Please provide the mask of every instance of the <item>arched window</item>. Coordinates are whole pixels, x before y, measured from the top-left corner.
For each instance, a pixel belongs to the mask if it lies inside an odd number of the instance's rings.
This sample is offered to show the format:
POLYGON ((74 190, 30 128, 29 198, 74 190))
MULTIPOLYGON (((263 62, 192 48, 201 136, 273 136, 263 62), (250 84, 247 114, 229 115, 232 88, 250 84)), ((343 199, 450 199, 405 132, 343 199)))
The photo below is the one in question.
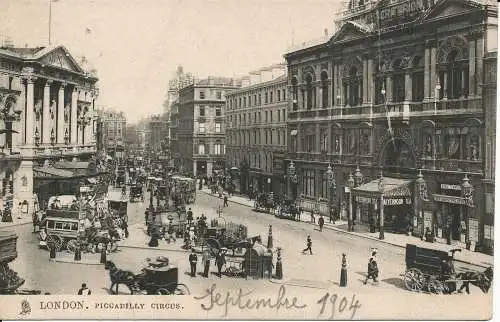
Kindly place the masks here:
POLYGON ((321 78, 322 98, 322 108, 327 108, 328 106, 329 95, 328 90, 328 75, 324 70, 321 74, 321 78))
POLYGON ((306 87, 306 106, 307 110, 308 110, 312 109, 315 104, 313 104, 314 96, 314 89, 312 85, 312 78, 311 74, 307 74, 306 79, 305 77, 306 87))
POLYGON ((401 67, 401 61, 402 60, 398 59, 394 62, 393 66, 394 74, 393 72, 392 83, 392 97, 394 102, 403 102, 405 99, 405 77, 404 72, 401 67))
POLYGON ((294 77, 293 77, 291 82, 292 86, 292 108, 294 111, 298 109, 298 92, 297 79, 294 77))
POLYGON ((359 106, 362 102, 362 97, 360 92, 362 87, 362 83, 361 76, 358 76, 358 70, 356 67, 352 67, 349 71, 349 74, 347 78, 344 82, 344 97, 348 98, 345 103, 351 106, 359 106))
POLYGON ((412 74, 412 101, 419 102, 423 101, 424 97, 424 79, 423 62, 422 57, 418 56, 413 58, 413 62, 412 65, 413 69, 412 74))
POLYGON ((448 73, 448 77, 446 89, 448 98, 453 98, 455 99, 460 97, 467 96, 468 92, 468 76, 468 61, 466 60, 463 62, 457 59, 458 54, 457 50, 453 50, 448 57, 446 72, 448 73))

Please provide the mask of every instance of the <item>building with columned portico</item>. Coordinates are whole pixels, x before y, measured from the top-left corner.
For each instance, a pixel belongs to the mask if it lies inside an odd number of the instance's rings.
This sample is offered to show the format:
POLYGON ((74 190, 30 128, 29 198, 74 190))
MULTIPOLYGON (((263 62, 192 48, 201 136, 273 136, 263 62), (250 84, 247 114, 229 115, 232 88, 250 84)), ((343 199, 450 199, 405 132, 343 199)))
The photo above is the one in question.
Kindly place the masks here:
POLYGON ((0 48, 0 130, 5 133, 0 134, 0 195, 5 202, 8 198, 15 208, 21 203, 24 214, 30 214, 36 200, 32 194, 45 190, 50 190, 57 193, 55 186, 48 184, 55 181, 68 183, 72 178, 85 178, 87 167, 89 172, 95 172, 95 164, 89 166, 88 162, 96 151, 95 139, 96 121, 94 112, 95 100, 98 96, 97 79, 92 73, 83 69, 64 46, 55 46, 31 48, 17 48, 10 46, 0 48))
POLYGON ((289 162, 293 160, 298 178, 298 189, 303 206, 310 209, 319 208, 324 212, 328 205, 318 203, 329 194, 325 173, 328 166, 333 165, 336 182, 331 206, 336 212, 351 213, 355 224, 366 224, 375 229, 382 223, 386 230, 412 233, 420 237, 427 226, 440 238, 444 238, 449 231, 452 241, 488 250, 493 244, 494 181, 495 139, 496 79, 497 33, 497 3, 489 0, 350 0, 336 18, 337 29, 333 36, 291 50, 285 55, 288 65, 289 107, 287 128, 288 132, 289 162))

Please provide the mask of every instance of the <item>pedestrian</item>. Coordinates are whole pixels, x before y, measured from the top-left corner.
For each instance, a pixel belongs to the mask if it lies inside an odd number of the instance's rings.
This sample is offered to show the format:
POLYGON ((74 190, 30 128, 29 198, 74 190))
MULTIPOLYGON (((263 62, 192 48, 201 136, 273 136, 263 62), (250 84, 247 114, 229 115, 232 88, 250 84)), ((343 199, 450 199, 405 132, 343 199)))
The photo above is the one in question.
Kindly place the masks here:
POLYGON ((191 277, 196 277, 196 267, 198 259, 196 254, 194 248, 192 248, 192 252, 189 256, 189 259, 191 271, 191 277))
POLYGON ((367 275, 365 280, 363 283, 363 284, 367 284, 368 279, 373 279, 374 282, 377 282, 377 280, 379 272, 377 263, 376 258, 376 252, 374 252, 372 253, 372 257, 370 257, 368 264, 367 275))
POLYGON ((86 283, 82 283, 81 287, 78 292, 78 295, 91 295, 91 290, 88 288, 87 287, 86 283))
POLYGON ((169 244, 172 239, 173 239, 174 244, 176 241, 173 225, 171 224, 169 224, 167 232, 168 232, 168 242, 169 244))
POLYGON ((204 265, 204 270, 203 277, 208 278, 210 263, 210 256, 208 250, 206 250, 203 254, 202 261, 204 265))
POLYGON ((321 233, 324 225, 324 219, 322 215, 320 215, 320 219, 319 217, 318 221, 319 226, 321 233))
POLYGON ((328 222, 335 224, 335 211, 333 207, 331 207, 329 213, 329 219, 330 221, 328 222))
POLYGON ((340 282, 339 286, 342 287, 346 287, 347 285, 347 270, 346 255, 344 252, 342 255, 341 274, 340 278, 340 282))
POLYGON ((228 207, 228 196, 226 195, 224 195, 224 203, 223 207, 228 207))
POLYGON ((302 254, 306 254, 305 253, 308 249, 311 255, 313 254, 312 251, 312 241, 310 235, 308 235, 307 238, 307 248, 305 248, 302 252, 302 254))
POLYGON ((188 222, 188 224, 192 224, 191 223, 193 220, 193 213, 190 207, 189 210, 187 212, 187 216, 186 218, 188 222))
POLYGON ((312 211, 311 212, 310 219, 310 223, 314 225, 316 221, 315 220, 314 210, 312 211))
POLYGON ((217 255, 216 259, 216 263, 218 270, 218 275, 220 279, 222 275, 222 266, 226 264, 225 256, 222 249, 220 249, 217 255))

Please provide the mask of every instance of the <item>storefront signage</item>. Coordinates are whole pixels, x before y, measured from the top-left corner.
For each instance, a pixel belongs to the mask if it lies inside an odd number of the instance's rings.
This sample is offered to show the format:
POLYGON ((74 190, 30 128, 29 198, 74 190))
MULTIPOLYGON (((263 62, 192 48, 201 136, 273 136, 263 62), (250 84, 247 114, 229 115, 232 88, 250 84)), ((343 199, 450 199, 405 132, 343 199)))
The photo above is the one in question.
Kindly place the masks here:
POLYGON ((470 241, 478 242, 479 240, 479 224, 478 219, 473 218, 469 218, 469 237, 470 241))
POLYGON ((431 229, 432 232, 432 216, 433 218, 432 212, 427 212, 427 211, 423 213, 423 215, 424 229, 428 228, 427 227, 431 229))
POLYGON ((379 16, 381 25, 386 25, 392 22, 399 22, 403 23, 409 21, 416 16, 420 14, 428 8, 431 1, 419 0, 403 0, 401 1, 395 0, 390 2, 388 6, 380 9, 380 14, 379 16))
POLYGON ((411 204, 411 198, 393 198, 389 199, 384 199, 384 205, 390 206, 392 205, 396 205, 411 204))
POLYGON ((494 226, 486 225, 484 225, 484 238, 488 240, 494 240, 494 226))
POLYGON ((441 189, 446 190, 454 190, 461 191, 461 189, 462 189, 460 185, 446 184, 441 184, 441 189))
POLYGON ((463 205, 467 205, 468 203, 468 201, 464 198, 454 196, 442 195, 437 194, 433 194, 433 197, 434 201, 439 202, 449 203, 463 205))

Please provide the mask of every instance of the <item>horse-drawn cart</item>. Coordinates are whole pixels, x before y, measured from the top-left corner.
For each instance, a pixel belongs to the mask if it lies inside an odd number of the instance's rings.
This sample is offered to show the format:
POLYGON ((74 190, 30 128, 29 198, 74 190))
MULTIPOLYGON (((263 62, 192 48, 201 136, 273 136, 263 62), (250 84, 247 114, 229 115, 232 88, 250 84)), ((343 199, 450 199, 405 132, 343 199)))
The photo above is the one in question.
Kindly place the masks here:
POLYGON ((143 294, 148 295, 189 295, 190 291, 186 285, 179 282, 178 267, 169 264, 168 258, 162 257, 158 257, 155 262, 149 262, 147 267, 144 267, 139 274, 133 274, 132 272, 119 269, 113 262, 107 262, 106 266, 109 271, 111 282, 110 290, 111 294, 118 294, 123 291, 127 293, 139 295, 143 294), (120 285, 126 286, 126 290, 120 291, 120 285))
POLYGON ((144 196, 143 189, 142 185, 131 185, 129 194, 130 202, 134 202, 139 200, 143 202, 144 200, 144 196))
POLYGON ((456 273, 454 265, 454 254, 461 249, 452 249, 448 251, 419 247, 411 244, 407 244, 405 257, 406 265, 406 270, 404 276, 404 282, 407 289, 414 292, 427 291, 430 293, 439 294, 444 293, 449 294, 455 291, 461 291, 464 287, 469 294, 469 283, 478 286, 485 293, 489 290, 491 283, 493 272, 491 268, 487 268, 484 272, 466 272, 456 273))

